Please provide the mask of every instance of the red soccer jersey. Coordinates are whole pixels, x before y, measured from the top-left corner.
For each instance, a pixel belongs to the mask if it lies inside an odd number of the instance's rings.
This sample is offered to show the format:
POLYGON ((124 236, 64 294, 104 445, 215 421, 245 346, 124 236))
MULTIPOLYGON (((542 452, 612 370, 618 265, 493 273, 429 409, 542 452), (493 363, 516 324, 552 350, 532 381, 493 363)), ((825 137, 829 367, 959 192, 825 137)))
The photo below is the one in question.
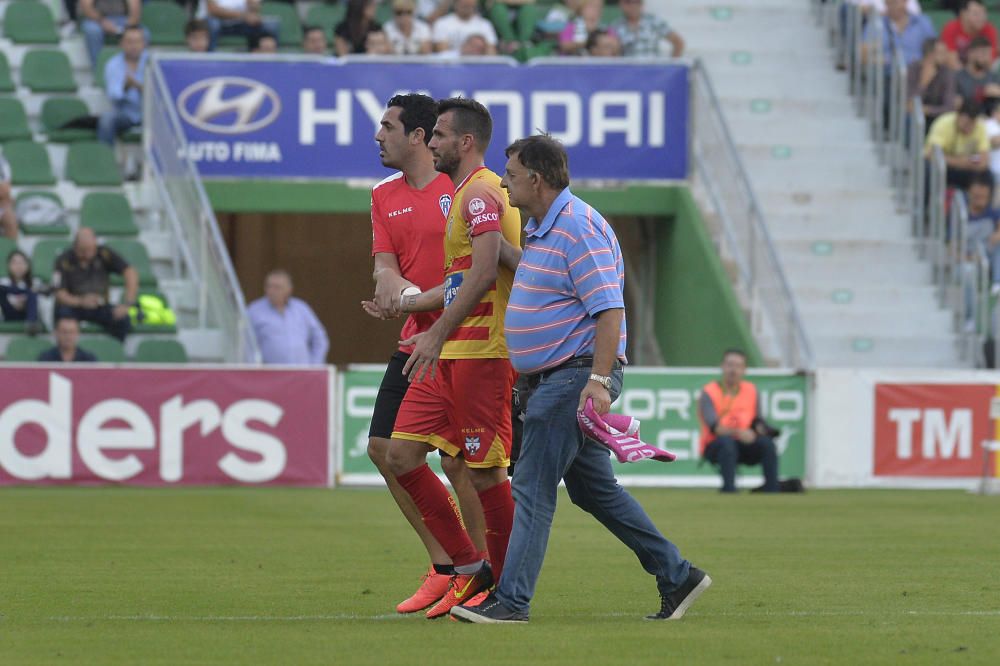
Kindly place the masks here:
MULTIPOLYGON (((373 229, 373 241, 372 254, 389 253, 396 255, 402 276, 423 290, 428 290, 441 284, 444 276, 442 268, 444 262, 443 243, 446 220, 454 195, 454 187, 449 177, 442 173, 422 190, 410 187, 403 174, 399 172, 377 184, 372 191, 371 213, 373 229)), ((401 329, 402 340, 427 330, 442 313, 438 311, 411 314, 401 329)), ((400 351, 411 353, 413 347, 401 347, 400 351)))
POLYGON ((959 19, 955 18, 944 25, 941 32, 941 40, 945 43, 949 50, 958 53, 962 61, 965 61, 967 51, 973 39, 978 36, 984 36, 989 40, 992 46, 992 57, 995 61, 998 56, 998 38, 996 29, 990 22, 985 25, 978 35, 968 35, 964 30, 959 19))

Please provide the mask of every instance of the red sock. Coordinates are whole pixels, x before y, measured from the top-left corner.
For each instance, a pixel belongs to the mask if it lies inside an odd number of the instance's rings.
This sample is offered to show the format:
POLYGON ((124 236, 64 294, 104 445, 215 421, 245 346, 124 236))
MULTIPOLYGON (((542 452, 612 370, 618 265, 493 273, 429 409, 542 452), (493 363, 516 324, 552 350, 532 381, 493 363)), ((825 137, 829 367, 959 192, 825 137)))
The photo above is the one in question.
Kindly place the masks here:
POLYGON ((396 477, 402 487, 409 493, 422 515, 424 523, 448 554, 455 566, 460 566, 473 563, 479 559, 477 550, 462 525, 458 508, 452 496, 430 468, 425 464, 411 471, 396 477))
POLYGON ((514 503, 512 498, 510 482, 505 481, 479 493, 485 519, 486 527, 485 533, 494 579, 498 581, 503 568, 512 526, 514 511, 514 503))

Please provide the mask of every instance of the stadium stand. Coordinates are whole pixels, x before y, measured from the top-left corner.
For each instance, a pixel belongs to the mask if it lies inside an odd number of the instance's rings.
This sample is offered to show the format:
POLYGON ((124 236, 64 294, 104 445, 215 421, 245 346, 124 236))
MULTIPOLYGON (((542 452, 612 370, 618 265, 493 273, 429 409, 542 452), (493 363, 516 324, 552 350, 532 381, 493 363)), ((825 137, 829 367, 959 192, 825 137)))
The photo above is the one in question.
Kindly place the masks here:
POLYGON ((96 141, 95 129, 91 128, 82 128, 78 127, 68 128, 62 128, 69 121, 90 115, 90 111, 82 99, 75 97, 50 97, 45 99, 42 105, 40 116, 43 131, 50 142, 69 143, 77 141, 96 141))
POLYGON ((93 141, 71 143, 67 152, 65 178, 81 186, 116 186, 122 184, 122 176, 113 151, 110 147, 102 143, 93 141))
POLYGON ((81 337, 79 343, 79 347, 93 353, 97 358, 99 362, 114 363, 124 363, 127 359, 124 346, 117 340, 108 336, 99 336, 87 335, 81 337))
POLYGON ((15 140, 30 140, 32 136, 23 105, 17 98, 0 98, 0 142, 15 140))
POLYGON ((185 347, 175 340, 161 339, 147 339, 140 342, 134 357, 135 362, 152 363, 185 363, 189 361, 185 347))
POLYGON ((138 235, 138 229, 134 222, 130 204, 122 194, 115 192, 90 192, 85 195, 82 204, 80 214, 80 225, 92 228, 99 237, 117 236, 127 236, 132 237, 138 235))
MULTIPOLYGON (((56 221, 47 221, 43 223, 34 223, 23 218, 20 221, 21 232, 28 236, 57 236, 65 238, 69 235, 70 229, 63 219, 56 221)), ((50 200, 59 210, 63 210, 64 206, 59 195, 53 192, 38 190, 24 190, 17 196, 15 205, 29 197, 38 197, 50 200)))
POLYGON ((20 1, 8 3, 4 19, 3 35, 16 44, 57 44, 59 40, 51 10, 44 3, 20 1))
POLYGON ((21 185, 54 185, 56 181, 52 168, 49 156, 44 145, 28 140, 6 142, 3 147, 3 153, 12 170, 12 184, 16 186, 21 185))
POLYGON ((9 362, 32 362, 37 361, 39 355, 53 345, 51 342, 44 338, 14 337, 7 345, 5 355, 5 360, 9 362))
POLYGON ((48 49, 37 49, 27 52, 21 65, 20 75, 20 83, 34 93, 53 92, 76 92, 78 87, 67 55, 63 51, 48 49))

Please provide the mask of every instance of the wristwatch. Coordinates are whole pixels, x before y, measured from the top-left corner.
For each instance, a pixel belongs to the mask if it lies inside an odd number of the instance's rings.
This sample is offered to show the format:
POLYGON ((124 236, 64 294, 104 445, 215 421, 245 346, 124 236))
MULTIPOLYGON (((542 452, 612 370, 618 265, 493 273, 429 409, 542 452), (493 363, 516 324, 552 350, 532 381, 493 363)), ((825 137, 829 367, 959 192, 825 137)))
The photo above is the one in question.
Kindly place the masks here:
POLYGON ((605 376, 594 373, 589 376, 589 380, 596 382, 600 384, 607 390, 611 391, 612 378, 609 376, 605 376))

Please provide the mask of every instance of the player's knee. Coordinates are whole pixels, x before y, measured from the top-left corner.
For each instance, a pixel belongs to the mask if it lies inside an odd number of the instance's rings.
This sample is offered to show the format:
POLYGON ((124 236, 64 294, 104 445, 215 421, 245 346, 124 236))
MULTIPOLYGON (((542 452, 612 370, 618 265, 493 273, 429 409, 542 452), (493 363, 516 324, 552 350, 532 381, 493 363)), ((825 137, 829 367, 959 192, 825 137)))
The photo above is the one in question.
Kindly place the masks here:
POLYGON ((371 437, 368 441, 367 452, 369 457, 376 466, 381 470, 386 466, 387 454, 389 441, 383 438, 371 437))
POLYGON ((492 467, 494 468, 469 468, 469 477, 476 491, 480 493, 507 480, 506 468, 492 467))
POLYGON ((730 437, 723 437, 718 439, 718 456, 720 459, 737 457, 739 452, 739 445, 736 440, 730 437))
POLYGON ((416 447, 397 442, 396 445, 390 444, 387 448, 385 458, 387 467, 389 472, 396 476, 404 474, 418 467, 426 461, 426 453, 416 447))
POLYGON ((441 466, 443 471, 453 486, 469 482, 468 468, 463 458, 458 456, 442 455, 440 459, 441 466))

